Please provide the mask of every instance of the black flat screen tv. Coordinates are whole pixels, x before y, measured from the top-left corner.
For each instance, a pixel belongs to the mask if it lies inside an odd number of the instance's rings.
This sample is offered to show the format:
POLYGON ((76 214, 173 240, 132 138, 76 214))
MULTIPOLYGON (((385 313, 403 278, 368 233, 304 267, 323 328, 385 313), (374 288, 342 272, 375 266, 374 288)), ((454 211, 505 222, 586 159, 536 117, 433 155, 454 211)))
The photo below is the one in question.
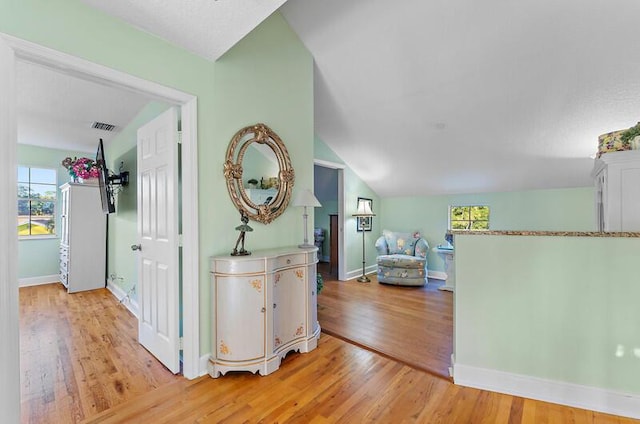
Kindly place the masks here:
POLYGON ((105 214, 114 213, 115 211, 115 204, 112 185, 109 176, 109 171, 106 165, 104 151, 103 140, 100 138, 96 156, 96 162, 100 171, 99 182, 99 187, 102 205, 102 208, 105 214))

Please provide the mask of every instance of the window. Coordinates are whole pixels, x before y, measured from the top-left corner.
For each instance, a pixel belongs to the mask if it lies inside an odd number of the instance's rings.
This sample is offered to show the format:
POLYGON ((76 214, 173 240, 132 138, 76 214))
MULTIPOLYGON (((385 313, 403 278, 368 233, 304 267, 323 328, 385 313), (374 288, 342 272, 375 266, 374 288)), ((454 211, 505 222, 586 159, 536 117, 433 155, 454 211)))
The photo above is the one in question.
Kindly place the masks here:
POLYGON ((57 186, 57 177, 55 169, 35 168, 20 166, 18 168, 18 218, 17 227, 18 235, 22 237, 39 236, 51 236, 55 234, 55 226, 56 218, 55 213, 57 186))
POLYGON ((449 229, 456 230, 489 230, 489 206, 450 206, 449 221, 449 229))

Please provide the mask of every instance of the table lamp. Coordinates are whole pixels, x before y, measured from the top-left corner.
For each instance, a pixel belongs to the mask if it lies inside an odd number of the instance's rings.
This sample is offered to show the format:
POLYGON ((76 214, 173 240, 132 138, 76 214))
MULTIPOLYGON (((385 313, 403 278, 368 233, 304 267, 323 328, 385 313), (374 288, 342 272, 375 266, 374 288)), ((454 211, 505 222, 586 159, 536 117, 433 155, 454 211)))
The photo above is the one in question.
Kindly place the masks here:
POLYGON ((309 189, 305 189, 305 190, 298 192, 295 198, 293 205, 296 206, 300 206, 304 207, 303 219, 304 223, 304 243, 297 246, 303 248, 312 248, 316 246, 312 244, 309 244, 308 237, 308 218, 307 207, 321 207, 320 203, 314 195, 309 189))

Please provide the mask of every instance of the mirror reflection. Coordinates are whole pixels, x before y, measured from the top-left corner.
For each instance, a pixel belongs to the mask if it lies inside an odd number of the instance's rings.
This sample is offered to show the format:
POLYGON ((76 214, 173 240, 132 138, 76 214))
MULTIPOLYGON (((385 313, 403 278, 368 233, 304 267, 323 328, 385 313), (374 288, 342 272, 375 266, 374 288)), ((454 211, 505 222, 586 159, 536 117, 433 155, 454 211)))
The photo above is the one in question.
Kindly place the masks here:
POLYGON ((244 188, 252 202, 257 205, 263 204, 268 205, 274 202, 278 192, 278 180, 279 166, 275 153, 269 146, 262 144, 252 143, 246 150, 242 164, 243 168, 244 188))

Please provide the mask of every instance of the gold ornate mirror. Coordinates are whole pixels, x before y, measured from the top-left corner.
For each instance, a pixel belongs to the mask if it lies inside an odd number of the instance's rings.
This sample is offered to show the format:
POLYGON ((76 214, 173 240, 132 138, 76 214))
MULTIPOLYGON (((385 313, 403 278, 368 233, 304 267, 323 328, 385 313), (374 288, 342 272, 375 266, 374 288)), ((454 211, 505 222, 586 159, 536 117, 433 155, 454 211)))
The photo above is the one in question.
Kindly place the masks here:
POLYGON ((288 205, 290 198, 295 176, 287 150, 284 144, 277 134, 264 124, 259 123, 239 130, 232 139, 227 150, 224 168, 224 174, 231 199, 238 210, 252 220, 267 224, 282 214, 288 205))

